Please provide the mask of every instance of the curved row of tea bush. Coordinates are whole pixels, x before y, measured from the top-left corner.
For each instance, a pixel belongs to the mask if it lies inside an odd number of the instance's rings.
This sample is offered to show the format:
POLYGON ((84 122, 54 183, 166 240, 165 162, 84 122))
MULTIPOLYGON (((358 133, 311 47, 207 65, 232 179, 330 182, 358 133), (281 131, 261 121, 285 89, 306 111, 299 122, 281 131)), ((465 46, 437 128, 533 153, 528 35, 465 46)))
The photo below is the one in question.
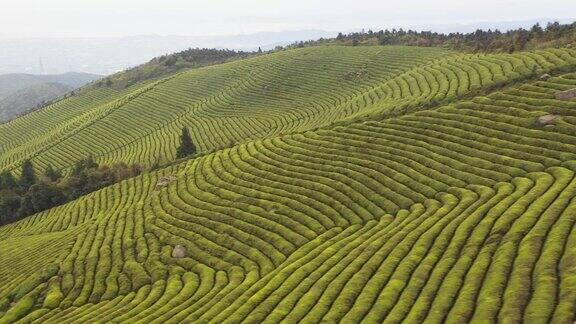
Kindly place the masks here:
POLYGON ((345 227, 333 227, 299 248, 267 275, 263 276, 255 271, 246 272, 237 267, 222 271, 200 264, 172 266, 166 274, 132 290, 98 303, 86 302, 67 307, 62 304, 57 308, 45 307, 29 313, 23 322, 35 320, 44 323, 99 321, 158 323, 187 321, 208 322, 319 322, 323 321, 368 322, 454 322, 510 320, 562 323, 574 319, 574 295, 576 287, 572 282, 573 270, 569 261, 575 252, 570 243, 576 238, 573 226, 576 220, 572 211, 576 206, 576 179, 572 170, 556 167, 544 172, 532 173, 495 186, 468 185, 464 188, 453 188, 395 214, 386 214, 379 219, 345 227))
POLYGON ((574 294, 576 286, 566 283, 572 281, 573 271, 568 263, 575 250, 571 248, 563 256, 564 248, 574 237, 573 224, 576 219, 572 210, 576 205, 574 172, 560 167, 548 173, 533 173, 527 178, 516 178, 510 183, 501 183, 493 189, 482 186, 470 186, 465 189, 452 189, 433 200, 428 200, 396 215, 384 217, 379 222, 371 221, 360 227, 351 227, 315 248, 284 264, 248 290, 232 304, 224 303, 217 305, 218 311, 199 318, 199 322, 262 322, 266 323, 289 322, 403 322, 453 322, 486 321, 567 322, 574 318, 574 301, 566 297, 574 294), (556 282, 549 281, 553 274, 556 282))

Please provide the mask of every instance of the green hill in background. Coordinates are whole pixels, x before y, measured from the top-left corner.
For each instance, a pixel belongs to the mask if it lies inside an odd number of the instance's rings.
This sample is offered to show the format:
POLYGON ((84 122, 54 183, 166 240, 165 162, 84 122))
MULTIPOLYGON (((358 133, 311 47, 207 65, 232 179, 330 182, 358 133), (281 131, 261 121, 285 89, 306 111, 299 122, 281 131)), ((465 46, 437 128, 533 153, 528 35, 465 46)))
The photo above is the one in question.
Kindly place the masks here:
POLYGON ((64 73, 66 74, 52 75, 43 75, 21 74, 6 74, 0 75, 0 98, 4 98, 17 91, 32 86, 45 83, 58 83, 73 88, 78 88, 101 77, 97 75, 84 73, 64 73))
POLYGON ((17 91, 0 100, 0 120, 5 121, 11 120, 19 115, 38 108, 55 99, 65 95, 75 89, 59 83, 41 83, 24 88, 17 91))
POLYGON ((6 122, 18 116, 42 107, 66 95, 72 91, 102 77, 97 75, 82 73, 67 73, 59 75, 10 74, 0 75, 0 122, 6 122))

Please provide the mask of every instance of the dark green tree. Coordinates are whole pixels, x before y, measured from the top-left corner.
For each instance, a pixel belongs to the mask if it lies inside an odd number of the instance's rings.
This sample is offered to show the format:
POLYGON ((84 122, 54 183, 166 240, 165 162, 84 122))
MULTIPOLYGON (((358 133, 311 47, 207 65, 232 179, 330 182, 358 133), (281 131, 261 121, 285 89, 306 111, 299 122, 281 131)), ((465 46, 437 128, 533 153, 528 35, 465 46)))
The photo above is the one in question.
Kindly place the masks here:
POLYGON ((32 162, 29 160, 25 160, 22 165, 22 173, 19 182, 20 186, 22 190, 26 191, 33 185, 37 182, 37 178, 32 162))
POLYGON ((539 23, 536 23, 531 29, 531 33, 532 33, 534 37, 542 37, 542 36, 544 32, 543 28, 541 27, 539 23))
POLYGON ((20 205, 21 200, 19 196, 13 191, 6 190, 2 190, 0 193, 0 225, 8 224, 16 219, 17 215, 20 205))
POLYGON ((170 67, 176 64, 178 57, 174 55, 169 57, 164 61, 164 65, 168 67, 170 67))
POLYGON ((196 148, 193 142, 188 129, 187 127, 183 127, 181 137, 181 142, 180 146, 177 150, 177 158, 181 158, 189 156, 196 153, 196 148))
POLYGON ((516 50, 524 50, 529 40, 529 34, 526 30, 522 29, 519 29, 516 33, 514 37, 515 47, 516 50))
POLYGON ((27 193, 27 197, 29 197, 34 213, 45 210, 64 203, 67 199, 62 190, 58 187, 56 185, 43 183, 39 183, 32 186, 27 193))
POLYGON ((18 184, 16 179, 12 174, 12 173, 8 171, 3 171, 5 172, 0 173, 0 190, 13 190, 17 188, 18 184))
POLYGON ((74 166, 73 171, 73 175, 77 176, 85 172, 90 169, 94 169, 98 168, 99 164, 95 162, 94 156, 90 155, 84 159, 77 161, 74 166))
POLYGON ((62 176, 61 172, 53 168, 52 165, 49 165, 45 171, 44 174, 45 177, 51 181, 54 182, 60 179, 62 176))
POLYGON ((28 194, 21 199, 21 201, 20 206, 18 210, 18 217, 25 217, 34 214, 34 209, 31 198, 28 194))

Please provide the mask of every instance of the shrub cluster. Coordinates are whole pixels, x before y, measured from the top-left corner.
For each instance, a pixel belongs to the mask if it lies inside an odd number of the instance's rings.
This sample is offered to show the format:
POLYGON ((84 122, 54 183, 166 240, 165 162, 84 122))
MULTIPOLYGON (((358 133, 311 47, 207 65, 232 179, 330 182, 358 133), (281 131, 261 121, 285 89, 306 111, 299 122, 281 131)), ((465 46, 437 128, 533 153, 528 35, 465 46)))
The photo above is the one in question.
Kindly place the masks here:
POLYGON ((43 174, 37 175, 31 162, 28 160, 23 163, 20 177, 16 178, 11 172, 5 171, 0 174, 0 225, 13 222, 35 213, 40 212, 76 199, 81 196, 100 189, 122 180, 136 176, 143 171, 143 167, 138 164, 128 165, 124 163, 117 163, 110 166, 98 165, 91 156, 76 163, 70 176, 65 177, 51 166, 47 167, 43 174))
MULTIPOLYGON (((28 160, 24 161, 22 165, 21 176, 17 179, 11 172, 7 171, 0 173, 0 225, 10 223, 31 215, 71 201, 89 193, 111 185, 125 179, 131 178, 141 174, 144 169, 143 165, 137 164, 129 165, 123 162, 117 163, 110 166, 97 164, 93 157, 90 156, 77 162, 74 166, 70 176, 64 178, 61 172, 49 165, 41 176, 37 176, 33 164, 28 160)), ((185 158, 196 154, 196 147, 193 142, 187 127, 183 127, 177 158, 185 158)), ((151 168, 156 169, 160 167, 157 161, 151 168)))

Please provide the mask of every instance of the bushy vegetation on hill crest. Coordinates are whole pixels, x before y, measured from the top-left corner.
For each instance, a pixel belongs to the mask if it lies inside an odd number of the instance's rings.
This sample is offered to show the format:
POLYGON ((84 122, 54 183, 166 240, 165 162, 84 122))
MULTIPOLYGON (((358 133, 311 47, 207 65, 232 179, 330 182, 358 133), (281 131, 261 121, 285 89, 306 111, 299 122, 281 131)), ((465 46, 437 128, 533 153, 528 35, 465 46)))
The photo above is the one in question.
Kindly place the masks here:
POLYGON ((528 30, 522 28, 503 32, 496 30, 479 30, 469 33, 440 33, 429 31, 419 31, 398 29, 374 31, 371 30, 346 34, 340 33, 335 39, 322 39, 314 41, 300 42, 288 46, 288 48, 323 45, 327 44, 357 46, 362 45, 393 45, 437 47, 476 53, 499 52, 506 52, 510 53, 524 50, 555 47, 576 46, 576 23, 568 24, 561 24, 557 22, 553 22, 544 27, 537 24, 528 30))

